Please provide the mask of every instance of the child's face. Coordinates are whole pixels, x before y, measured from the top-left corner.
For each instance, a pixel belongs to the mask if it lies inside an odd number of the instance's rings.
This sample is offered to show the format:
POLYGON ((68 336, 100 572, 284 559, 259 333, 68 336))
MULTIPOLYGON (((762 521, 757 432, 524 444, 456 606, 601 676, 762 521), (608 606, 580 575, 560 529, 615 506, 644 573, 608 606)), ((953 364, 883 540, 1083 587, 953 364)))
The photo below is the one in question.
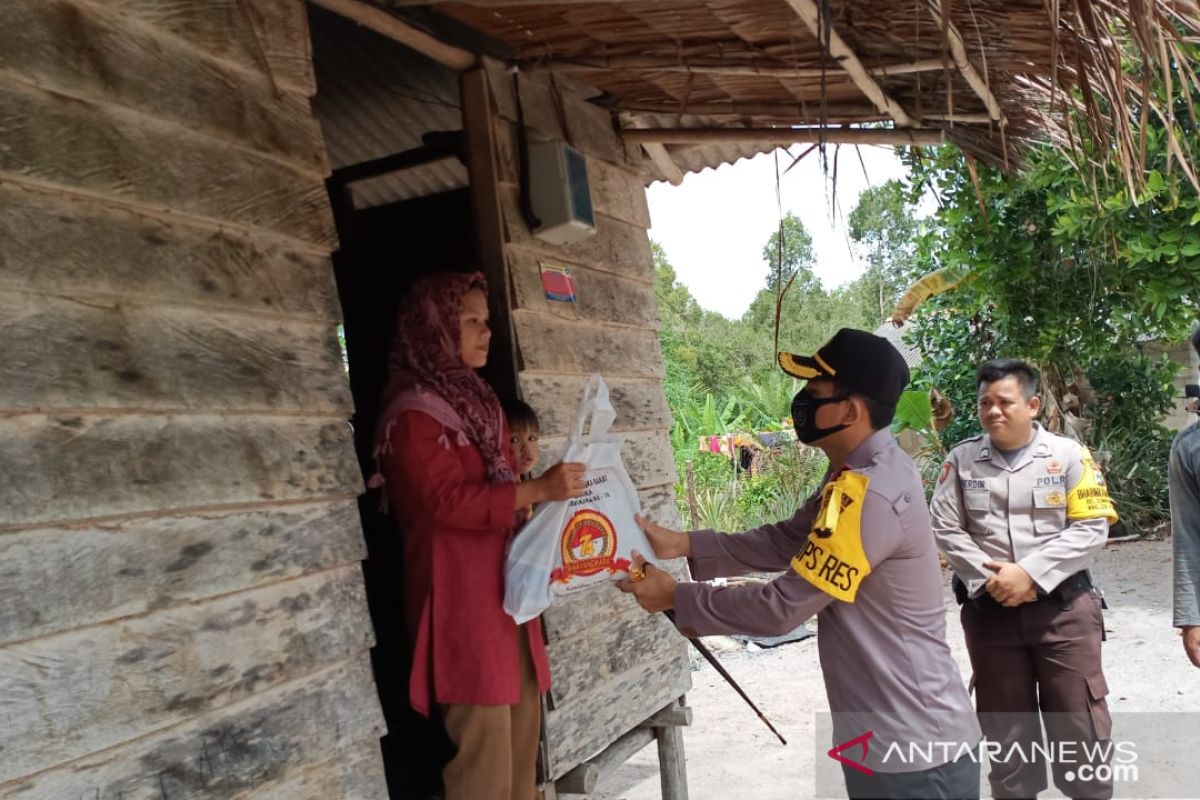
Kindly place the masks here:
POLYGON ((518 425, 511 428, 510 444, 518 463, 518 474, 529 473, 539 460, 539 432, 536 427, 527 425, 518 425))

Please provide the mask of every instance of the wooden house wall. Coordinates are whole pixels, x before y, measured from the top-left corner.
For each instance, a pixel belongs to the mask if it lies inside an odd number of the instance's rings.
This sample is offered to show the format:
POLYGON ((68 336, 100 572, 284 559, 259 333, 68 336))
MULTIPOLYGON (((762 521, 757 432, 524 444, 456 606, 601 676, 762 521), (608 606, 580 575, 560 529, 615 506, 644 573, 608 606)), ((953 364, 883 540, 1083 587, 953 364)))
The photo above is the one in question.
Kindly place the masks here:
MULTIPOLYGON (((568 246, 551 246, 530 234, 519 212, 516 112, 510 75, 496 68, 489 70, 489 85, 496 107, 495 123, 501 202, 520 383, 524 397, 540 415, 543 461, 559 453, 575 414, 587 375, 602 372, 610 387, 617 418, 614 427, 625 438, 623 457, 650 518, 677 527, 680 521, 672 490, 676 477, 668 434, 671 418, 661 383, 666 370, 657 336, 659 321, 654 294, 654 270, 647 230, 650 223, 644 188, 638 175, 640 151, 627 151, 615 132, 610 114, 558 82, 559 100, 547 79, 522 77, 521 98, 531 141, 560 138, 586 154, 597 224, 596 235, 568 246), (577 301, 571 304, 547 300, 541 287, 540 264, 543 260, 570 267, 577 287, 577 301)), ((630 598, 607 585, 582 592, 548 610, 544 617, 553 678, 545 721, 546 765, 550 778, 558 778, 691 688, 685 642, 661 615, 647 616, 630 598)))
POLYGON ((328 170, 323 142, 308 105, 314 86, 304 8, 300 0, 7 0, 0 4, 0 619, 0 798, 221 798, 386 797, 378 744, 383 727, 367 654, 373 639, 361 579, 362 540, 355 499, 363 487, 347 421, 352 409, 336 337, 339 309, 328 257, 336 238, 323 182, 328 170))

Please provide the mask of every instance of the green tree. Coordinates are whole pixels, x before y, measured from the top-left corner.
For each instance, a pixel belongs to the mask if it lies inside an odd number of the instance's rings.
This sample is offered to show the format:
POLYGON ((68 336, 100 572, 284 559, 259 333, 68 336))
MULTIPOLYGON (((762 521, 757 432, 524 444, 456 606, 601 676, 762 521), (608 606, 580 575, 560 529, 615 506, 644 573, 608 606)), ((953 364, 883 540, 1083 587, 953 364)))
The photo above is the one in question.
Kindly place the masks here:
POLYGON ((672 393, 681 400, 694 390, 712 393, 720 397, 744 375, 761 374, 765 364, 770 362, 769 346, 756 331, 718 313, 703 309, 685 286, 678 281, 677 274, 659 245, 654 242, 652 249, 656 270, 656 296, 660 313, 660 340, 667 366, 666 381, 668 400, 672 400, 672 393))
POLYGON ((870 188, 863 192, 848 218, 848 233, 855 246, 856 254, 868 265, 865 273, 855 282, 862 301, 871 303, 881 319, 890 313, 900 293, 917 275, 916 243, 921 223, 914 217, 909 198, 910 190, 899 180, 890 180, 880 186, 870 188))
POLYGON ((1173 402, 1171 380, 1178 367, 1142 354, 1147 342, 1179 342, 1194 323, 1200 288, 1200 199, 1177 167, 1168 178, 1165 138, 1147 129, 1149 176, 1144 193, 1132 198, 1123 182, 1081 173, 1064 153, 1047 148, 1035 151, 1025 169, 1011 176, 979 164, 975 183, 962 153, 946 147, 913 162, 917 177, 930 183, 943 200, 932 227, 920 238, 917 256, 921 269, 966 268, 969 277, 950 292, 930 300, 917 311, 915 341, 925 356, 918 383, 936 386, 950 397, 959 413, 944 437, 949 444, 976 431, 974 369, 980 361, 1000 356, 1024 358, 1040 366, 1052 421, 1067 412, 1082 419, 1073 429, 1091 448, 1110 454, 1109 482, 1122 513, 1149 522, 1166 517, 1165 466, 1170 438, 1158 421, 1173 402))
MULTIPOLYGON (((879 291, 872 275, 864 276, 845 286, 830 290, 825 288, 808 265, 797 267, 796 278, 787 289, 780 309, 779 348, 803 353, 812 352, 823 344, 840 328, 849 327, 874 330, 883 318, 878 297, 879 291)), ((778 293, 773 283, 769 282, 758 294, 741 321, 757 333, 769 353, 773 352, 774 333, 778 293)), ((789 215, 784 220, 785 230, 791 232, 793 240, 803 244, 794 248, 792 263, 797 263, 796 251, 804 250, 811 264, 811 241, 799 218, 789 215)), ((763 250, 764 259, 770 264, 775 257, 779 240, 777 231, 769 239, 763 250)), ((775 361, 773 357, 762 363, 762 370, 775 370, 775 361)), ((754 380, 764 380, 763 371, 752 372, 754 380)))
POLYGON ((820 287, 819 280, 812 271, 813 258, 812 239, 802 221, 789 211, 781 221, 778 229, 771 235, 762 252, 764 262, 768 265, 766 290, 776 292, 782 276, 782 283, 786 284, 795 276, 793 285, 804 294, 820 287))

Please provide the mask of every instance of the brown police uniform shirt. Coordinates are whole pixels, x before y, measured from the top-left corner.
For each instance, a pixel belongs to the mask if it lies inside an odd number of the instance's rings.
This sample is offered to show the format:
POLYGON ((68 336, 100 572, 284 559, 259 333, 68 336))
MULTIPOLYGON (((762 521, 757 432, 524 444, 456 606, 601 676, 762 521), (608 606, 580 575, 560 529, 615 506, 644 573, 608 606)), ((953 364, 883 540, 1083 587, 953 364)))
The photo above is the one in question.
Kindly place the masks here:
POLYGON ((1034 438, 1011 466, 985 434, 968 440, 954 448, 943 466, 931 503, 932 529, 939 545, 971 596, 980 596, 987 578, 994 573, 982 565, 987 561, 1015 562, 1027 571, 1041 591, 1050 592, 1067 577, 1091 565, 1094 556, 1106 543, 1109 520, 1116 519, 1102 476, 1087 450, 1074 440, 1048 432, 1035 423, 1034 438))
MULTIPOLYGON (((979 737, 978 726, 962 679, 945 640, 945 608, 940 570, 920 477, 911 459, 885 429, 870 436, 846 460, 847 475, 827 476, 820 493, 809 499, 791 519, 740 534, 699 531, 691 533, 691 573, 698 581, 756 571, 786 571, 768 584, 725 587, 696 583, 681 583, 675 593, 676 622, 689 636, 736 632, 774 636, 793 630, 814 614, 818 617, 818 648, 836 736, 854 735, 855 731, 839 731, 837 712, 893 712, 904 730, 919 728, 933 739, 975 743, 979 737), (853 482, 822 503, 823 495, 847 477, 853 482), (839 514, 830 533, 831 505, 839 514)), ((882 741, 890 736, 876 731, 882 741)))

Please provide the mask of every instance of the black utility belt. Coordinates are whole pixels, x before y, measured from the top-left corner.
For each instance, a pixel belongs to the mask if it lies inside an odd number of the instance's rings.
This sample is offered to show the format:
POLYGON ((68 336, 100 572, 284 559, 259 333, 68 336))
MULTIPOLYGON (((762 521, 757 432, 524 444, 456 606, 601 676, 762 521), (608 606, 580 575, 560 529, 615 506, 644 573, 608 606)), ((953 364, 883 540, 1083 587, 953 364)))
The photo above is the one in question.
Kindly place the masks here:
MULTIPOLYGON (((1091 591, 1095 585, 1092 580, 1089 571, 1085 569, 1077 572, 1069 576, 1048 593, 1043 593, 1039 590, 1037 599, 1032 602, 1041 602, 1047 600, 1053 600, 1061 604, 1066 604, 1078 597, 1091 591)), ((974 598, 969 597, 966 585, 956 574, 952 581, 952 586, 956 599, 960 605, 969 602, 980 607, 1004 607, 985 592, 974 598)))

